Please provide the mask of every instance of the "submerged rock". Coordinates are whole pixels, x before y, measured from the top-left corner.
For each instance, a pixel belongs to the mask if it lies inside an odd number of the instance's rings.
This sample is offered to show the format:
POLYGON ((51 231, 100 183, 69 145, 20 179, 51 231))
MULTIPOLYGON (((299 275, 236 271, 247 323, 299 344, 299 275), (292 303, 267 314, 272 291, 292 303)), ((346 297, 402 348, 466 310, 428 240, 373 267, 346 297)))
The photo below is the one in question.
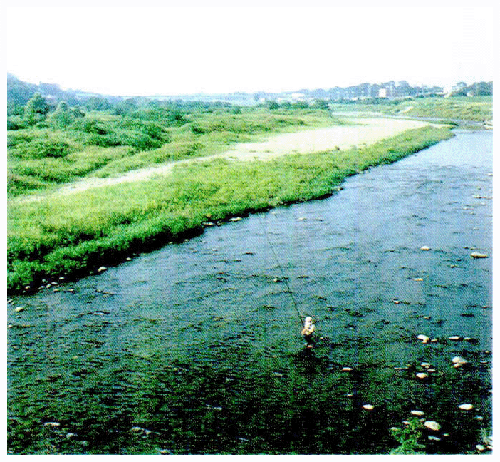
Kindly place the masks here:
POLYGON ((430 441, 434 441, 438 442, 441 441, 441 438, 437 437, 433 435, 429 435, 428 438, 430 441))
POLYGON ((469 362, 460 356, 455 356, 452 360, 453 365, 455 368, 460 367, 467 364, 469 362))
POLYGON ((59 427, 62 425, 58 422, 45 422, 43 425, 46 427, 50 427, 55 428, 59 427))
POLYGON ((417 339, 421 340, 424 344, 428 343, 430 340, 431 339, 427 336, 423 334, 419 334, 417 337, 417 339))

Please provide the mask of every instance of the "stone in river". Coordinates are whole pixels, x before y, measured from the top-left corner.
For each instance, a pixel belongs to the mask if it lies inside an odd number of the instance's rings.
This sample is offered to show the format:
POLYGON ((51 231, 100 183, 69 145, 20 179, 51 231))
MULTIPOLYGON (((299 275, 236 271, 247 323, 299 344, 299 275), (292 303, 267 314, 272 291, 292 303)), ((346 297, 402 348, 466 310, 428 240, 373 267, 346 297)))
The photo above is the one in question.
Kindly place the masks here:
POLYGON ((472 404, 467 403, 459 405, 459 408, 462 410, 468 411, 473 409, 475 407, 472 404))
POLYGON ((488 255, 486 254, 481 253, 477 252, 472 252, 470 255, 471 257, 475 259, 484 258, 488 258, 488 255))
POLYGON ((434 421, 425 421, 424 423, 424 427, 434 431, 438 431, 441 429, 441 425, 438 422, 434 421))
POLYGON ((457 368, 458 367, 462 366, 468 363, 465 359, 459 356, 455 356, 452 360, 453 365, 457 368))

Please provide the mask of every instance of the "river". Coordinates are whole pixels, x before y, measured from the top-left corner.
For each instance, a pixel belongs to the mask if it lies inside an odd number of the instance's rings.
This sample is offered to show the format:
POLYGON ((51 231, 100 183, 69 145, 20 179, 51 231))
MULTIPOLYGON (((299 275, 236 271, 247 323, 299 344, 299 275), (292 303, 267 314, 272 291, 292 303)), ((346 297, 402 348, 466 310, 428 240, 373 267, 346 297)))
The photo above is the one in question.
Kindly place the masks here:
POLYGON ((471 453, 491 431, 492 251, 492 133, 487 131, 457 131, 455 137, 391 165, 378 167, 349 178, 331 198, 282 207, 209 228, 198 237, 132 258, 126 263, 75 283, 56 284, 34 295, 14 297, 8 305, 8 448, 13 453, 97 453, 140 454, 211 453, 253 454, 258 453, 369 454, 387 452, 399 445, 390 431, 421 411, 423 421, 439 422, 439 430, 424 428, 421 440, 427 453, 471 453), (300 335, 302 317, 313 316, 316 326, 316 345, 309 351, 300 335))

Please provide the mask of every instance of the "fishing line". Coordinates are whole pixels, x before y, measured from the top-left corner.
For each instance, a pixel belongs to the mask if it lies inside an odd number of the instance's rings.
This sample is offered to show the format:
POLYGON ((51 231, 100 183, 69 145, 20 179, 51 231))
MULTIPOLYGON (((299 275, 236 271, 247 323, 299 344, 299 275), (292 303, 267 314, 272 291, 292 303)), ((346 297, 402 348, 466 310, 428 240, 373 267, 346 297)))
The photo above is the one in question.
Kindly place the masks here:
POLYGON ((288 277, 284 276, 284 272, 282 266, 281 266, 277 255, 269 237, 265 224, 262 227, 269 247, 271 250, 274 257, 276 263, 279 269, 281 274, 281 278, 285 283, 287 287, 287 291, 290 295, 291 300, 295 310, 299 318, 301 326, 302 325, 304 317, 300 312, 298 305, 294 297, 288 281, 288 277))

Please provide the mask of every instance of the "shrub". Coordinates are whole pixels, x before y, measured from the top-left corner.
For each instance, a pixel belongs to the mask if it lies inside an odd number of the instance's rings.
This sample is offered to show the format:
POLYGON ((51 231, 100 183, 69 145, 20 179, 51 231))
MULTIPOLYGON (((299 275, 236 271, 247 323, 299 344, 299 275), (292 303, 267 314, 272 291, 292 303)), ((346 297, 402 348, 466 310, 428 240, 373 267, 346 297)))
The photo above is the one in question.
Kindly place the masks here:
MULTIPOLYGON (((66 141, 56 140, 47 137, 35 138, 28 141, 22 142, 23 137, 19 137, 15 143, 16 145, 11 147, 11 153, 17 157, 27 159, 40 159, 48 157, 55 158, 65 157, 71 150, 69 145, 66 141)), ((13 144, 13 141, 8 142, 13 144)))
POLYGON ((7 130, 16 130, 23 129, 28 127, 28 125, 24 119, 20 116, 19 115, 15 115, 13 116, 9 116, 7 119, 7 130))
POLYGON ((392 428, 391 430, 394 438, 401 444, 389 454, 395 455, 420 454, 424 453, 425 446, 419 443, 422 437, 422 432, 423 426, 418 418, 411 418, 403 429, 397 428, 392 428))
POLYGON ((70 128, 75 131, 79 131, 90 134, 105 135, 109 133, 110 129, 105 124, 105 123, 96 119, 88 118, 83 119, 75 121, 70 128))

